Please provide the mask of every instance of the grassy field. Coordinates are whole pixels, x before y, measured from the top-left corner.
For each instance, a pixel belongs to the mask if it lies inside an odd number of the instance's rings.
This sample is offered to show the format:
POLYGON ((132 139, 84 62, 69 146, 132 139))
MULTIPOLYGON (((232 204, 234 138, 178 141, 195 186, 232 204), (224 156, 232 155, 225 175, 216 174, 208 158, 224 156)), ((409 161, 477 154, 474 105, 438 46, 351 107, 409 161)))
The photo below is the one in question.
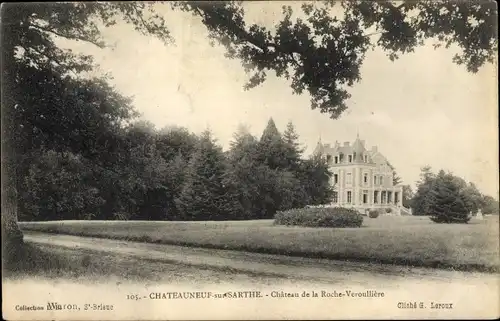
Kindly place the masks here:
POLYGON ((4 261, 3 271, 3 277, 12 279, 23 278, 27 275, 51 279, 68 278, 80 278, 86 280, 95 280, 100 278, 104 275, 109 277, 115 276, 123 278, 138 279, 144 278, 142 271, 148 271, 143 267, 148 264, 132 258, 123 258, 117 255, 94 253, 91 251, 86 251, 70 249, 54 246, 28 244, 24 244, 19 250, 15 258, 10 261, 4 261))
POLYGON ((365 218, 362 228, 346 228, 336 229, 274 226, 272 220, 212 222, 162 222, 140 221, 80 221, 28 222, 19 223, 22 229, 46 232, 127 240, 134 241, 250 251, 299 256, 419 266, 493 272, 500 272, 499 251, 499 223, 498 216, 490 216, 481 221, 472 220, 469 224, 435 224, 425 217, 409 217, 383 216, 376 219, 365 218))
POLYGON ((8 264, 4 261, 2 273, 3 278, 13 280, 24 280, 28 277, 37 280, 54 280, 58 282, 69 280, 84 284, 103 284, 107 283, 118 284, 124 282, 133 283, 138 282, 145 283, 181 284, 187 280, 191 283, 198 284, 212 284, 224 282, 232 282, 253 284, 257 282, 265 284, 275 283, 284 284, 293 284, 296 280, 277 274, 271 276, 261 273, 242 272, 230 273, 225 269, 202 266, 196 266, 174 262, 149 259, 78 248, 70 248, 48 245, 27 243, 20 248, 17 258, 8 264))

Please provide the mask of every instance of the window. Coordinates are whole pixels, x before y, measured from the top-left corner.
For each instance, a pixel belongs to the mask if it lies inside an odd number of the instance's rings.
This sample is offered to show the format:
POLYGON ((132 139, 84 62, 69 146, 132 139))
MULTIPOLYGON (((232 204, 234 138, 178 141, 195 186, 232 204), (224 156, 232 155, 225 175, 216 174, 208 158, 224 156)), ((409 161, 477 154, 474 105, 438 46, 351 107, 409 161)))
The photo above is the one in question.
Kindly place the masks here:
POLYGON ((344 155, 345 154, 341 153, 339 155, 339 162, 342 162, 344 157, 344 155))
POLYGON ((374 185, 378 184, 377 183, 377 176, 374 176, 374 185))
POLYGON ((347 184, 351 184, 352 182, 352 173, 347 173, 347 177, 346 182, 347 184))
POLYGON ((335 156, 334 159, 334 163, 337 164, 338 162, 338 158, 339 160, 338 156, 335 156))
POLYGON ((368 159, 367 155, 364 155, 364 162, 367 163, 368 161, 368 159))
POLYGON ((364 189, 362 198, 363 204, 367 204, 368 202, 368 192, 369 191, 365 190, 364 189))
POLYGON ((338 182, 338 174, 334 174, 334 184, 337 184, 338 182))
POLYGON ((348 155, 348 160, 350 164, 352 161, 352 155, 348 155))
POLYGON ((386 196, 386 191, 382 191, 381 194, 381 204, 385 204, 386 202, 386 198, 387 194, 386 196))
POLYGON ((374 191, 374 199, 373 203, 376 204, 378 203, 379 191, 374 191))
POLYGON ((337 192, 333 192, 333 197, 332 199, 333 203, 338 203, 338 194, 337 192))
POLYGON ((351 191, 347 191, 347 203, 349 203, 349 205, 352 201, 352 193, 351 191))
POLYGON ((387 201, 388 203, 392 203, 392 193, 393 192, 389 191, 387 193, 387 201))
POLYGON ((394 195, 394 202, 395 204, 399 204, 399 192, 395 192, 394 195))
POLYGON ((366 172, 364 175, 364 183, 367 184, 368 182, 368 175, 366 172))
POLYGON ((332 157, 331 155, 327 155, 326 160, 327 158, 327 163, 331 163, 332 157))
POLYGON ((380 185, 383 185, 383 176, 380 176, 380 185))

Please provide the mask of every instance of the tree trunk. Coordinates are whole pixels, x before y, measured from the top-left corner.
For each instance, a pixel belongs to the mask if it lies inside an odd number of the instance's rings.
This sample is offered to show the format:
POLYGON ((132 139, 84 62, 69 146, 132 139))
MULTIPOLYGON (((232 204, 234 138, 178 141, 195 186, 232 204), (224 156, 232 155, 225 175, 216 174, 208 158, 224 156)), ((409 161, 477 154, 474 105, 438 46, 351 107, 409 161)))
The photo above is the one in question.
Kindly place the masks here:
POLYGON ((23 241, 23 235, 19 228, 17 218, 17 201, 16 168, 17 164, 15 150, 16 145, 15 141, 16 135, 13 124, 15 123, 14 117, 15 113, 16 95, 13 67, 14 69, 14 47, 13 43, 19 37, 12 33, 13 26, 17 17, 10 14, 17 12, 14 10, 8 11, 6 10, 16 8, 16 6, 10 6, 7 8, 3 7, 2 18, 4 20, 1 25, 2 37, 0 38, 2 50, 1 61, 1 114, 1 197, 1 228, 2 258, 3 264, 19 255, 23 241))
MULTIPOLYGON (((14 182, 15 177, 12 173, 11 166, 7 165, 7 160, 2 159, 1 166, 2 181, 1 182, 2 195, 1 204, 1 218, 2 252, 4 253, 3 258, 4 261, 9 261, 15 258, 20 250, 23 243, 23 235, 18 225, 17 214, 17 194, 15 180, 14 182)), ((2 158, 6 155, 2 153, 2 158)))

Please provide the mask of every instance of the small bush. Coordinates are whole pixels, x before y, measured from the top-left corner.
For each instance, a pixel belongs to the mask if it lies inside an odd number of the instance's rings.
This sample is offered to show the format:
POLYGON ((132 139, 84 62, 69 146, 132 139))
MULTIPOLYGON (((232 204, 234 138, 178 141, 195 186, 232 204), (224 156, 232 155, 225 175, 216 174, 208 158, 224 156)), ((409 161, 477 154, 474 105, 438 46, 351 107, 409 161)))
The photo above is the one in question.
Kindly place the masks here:
POLYGON ((379 211, 377 210, 370 210, 369 213, 369 217, 372 218, 377 218, 379 215, 379 211))
POLYGON ((363 220, 363 216, 355 210, 351 209, 337 207, 335 208, 309 208, 293 209, 285 211, 278 211, 275 215, 275 219, 274 223, 279 225, 313 227, 361 227, 363 220))
POLYGON ((458 223, 465 224, 469 222, 471 218, 472 217, 455 216, 455 217, 450 215, 448 216, 442 215, 438 216, 434 215, 435 216, 430 216, 430 220, 436 223, 458 223))
POLYGON ((386 214, 387 212, 388 214, 392 212, 392 209, 390 208, 386 208, 385 212, 386 210, 386 214))

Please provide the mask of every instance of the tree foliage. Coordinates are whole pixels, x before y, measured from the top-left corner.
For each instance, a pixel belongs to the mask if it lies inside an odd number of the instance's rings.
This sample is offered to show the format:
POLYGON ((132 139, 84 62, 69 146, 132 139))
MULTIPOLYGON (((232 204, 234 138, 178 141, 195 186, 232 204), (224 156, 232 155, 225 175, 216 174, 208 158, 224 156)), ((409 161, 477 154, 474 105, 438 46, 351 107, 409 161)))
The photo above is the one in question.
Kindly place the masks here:
POLYGON ((228 186, 232 186, 239 191, 239 198, 243 213, 242 218, 272 218, 277 210, 283 210, 300 207, 311 204, 315 205, 329 203, 331 198, 330 173, 327 166, 321 158, 303 159, 299 147, 298 136, 292 123, 287 124, 287 128, 282 137, 273 121, 269 120, 268 124, 259 140, 244 129, 237 132, 231 145, 229 161, 229 173, 226 177, 228 186))
POLYGON ((493 197, 488 195, 483 195, 483 199, 482 203, 483 203, 482 211, 484 214, 488 214, 499 215, 500 210, 499 201, 493 197))
POLYGON ((19 190, 28 175, 29 164, 33 161, 32 157, 37 149, 45 148, 59 152, 70 152, 92 158, 97 162, 105 162, 106 152, 116 144, 112 134, 118 130, 122 121, 131 118, 134 114, 129 99, 125 98, 108 85, 105 79, 80 78, 82 73, 91 71, 94 67, 92 57, 72 53, 58 48, 54 41, 55 37, 86 41, 102 47, 97 19, 106 25, 114 24, 113 16, 119 13, 142 30, 156 26, 155 35, 166 40, 164 24, 160 21, 154 25, 155 18, 144 24, 136 19, 132 10, 146 10, 147 5, 141 4, 134 5, 111 3, 100 5, 89 3, 62 3, 56 4, 32 3, 2 4, 2 98, 2 191, 8 192, 2 199, 2 235, 20 235, 16 223, 17 218, 17 202, 20 195, 19 190))
POLYGON ((424 166, 421 170, 420 179, 417 183, 417 190, 412 200, 412 205, 413 215, 428 215, 429 211, 429 207, 430 193, 433 184, 435 180, 435 175, 432 171, 432 168, 429 166, 424 166))
POLYGON ((329 168, 329 165, 324 157, 320 155, 313 155, 308 159, 303 161, 300 169, 298 175, 304 190, 307 198, 304 205, 318 205, 329 204, 333 199, 333 192, 334 194, 333 186, 331 181, 332 173, 329 168))
POLYGON ((402 187, 403 189, 402 194, 402 203, 404 207, 409 208, 413 207, 412 205, 413 195, 413 191, 410 185, 403 185, 402 187))
POLYGON ((283 141, 285 145, 284 147, 287 159, 289 160, 287 166, 289 169, 296 170, 299 166, 300 160, 304 151, 304 150, 300 145, 299 140, 298 142, 299 137, 296 131, 295 127, 291 121, 288 122, 285 130, 283 134, 283 141))
MULTIPOLYGON (((60 153, 50 150, 41 152, 38 162, 32 164, 24 183, 24 202, 21 202, 21 213, 29 214, 28 219, 57 220, 80 219, 89 219, 93 218, 97 210, 104 202, 99 190, 91 183, 93 179, 93 172, 88 161, 80 156, 69 152, 60 153)), ((25 218, 21 214, 21 219, 25 218)))
POLYGON ((220 2, 215 5, 196 1, 177 2, 173 5, 200 17, 212 37, 225 47, 228 57, 241 60, 246 71, 251 75, 246 88, 252 88, 264 82, 269 72, 274 71, 278 77, 289 79, 294 93, 300 94, 306 91, 310 94, 312 108, 328 114, 333 118, 338 118, 348 107, 345 102, 350 96, 348 89, 361 79, 360 71, 366 52, 376 46, 385 50, 392 61, 401 55, 413 51, 427 39, 436 39, 436 47, 456 45, 461 51, 453 59, 455 63, 464 65, 468 71, 475 72, 487 62, 493 62, 497 48, 496 22, 497 18, 496 4, 492 1, 475 2, 465 1, 425 1, 327 1, 320 3, 304 3, 295 15, 290 5, 282 6, 282 17, 271 27, 245 22, 244 6, 238 2, 220 2))
POLYGON ((441 170, 438 174, 429 192, 427 210, 431 220, 437 223, 466 223, 470 220, 468 202, 466 195, 461 190, 461 186, 457 182, 456 178, 451 174, 447 174, 441 170))
POLYGON ((229 153, 227 173, 224 179, 224 184, 228 189, 238 191, 237 199, 241 207, 238 217, 242 219, 261 218, 267 216, 264 209, 263 203, 259 202, 259 198, 262 198, 261 194, 263 189, 264 182, 257 180, 264 175, 259 174, 262 169, 257 161, 258 141, 246 128, 240 127, 234 135, 229 153))
MULTIPOLYGON (((122 21, 133 25, 138 32, 159 38, 166 43, 173 41, 163 17, 156 10, 157 2, 68 2, 55 4, 33 3, 11 3, 2 5, 2 193, 2 238, 20 239, 17 223, 18 200, 25 196, 24 189, 28 183, 37 191, 28 197, 33 201, 42 198, 44 186, 38 180, 46 174, 39 169, 57 165, 71 172, 88 161, 92 163, 93 175, 86 173, 74 181, 60 174, 52 183, 72 188, 79 180, 105 194, 103 208, 95 213, 102 218, 115 217, 127 219, 152 198, 159 205, 177 192, 171 185, 183 179, 183 174, 175 177, 166 174, 192 155, 194 150, 192 137, 180 134, 182 149, 163 148, 165 136, 149 137, 146 142, 136 143, 132 129, 124 128, 136 115, 130 100, 109 85, 106 78, 95 79, 88 76, 95 67, 92 57, 63 50, 56 45, 55 38, 89 42, 99 47, 105 46, 100 27, 107 27, 122 21), (35 158, 44 149, 48 154, 39 159, 35 158)), ((290 79, 293 92, 299 94, 307 91, 311 97, 311 106, 337 119, 347 108, 348 88, 361 79, 360 70, 366 51, 374 46, 384 48, 392 60, 399 54, 411 51, 425 39, 436 38, 444 46, 457 45, 462 50, 453 60, 475 73, 481 65, 493 60, 497 45, 496 30, 496 8, 495 3, 411 1, 395 4, 389 1, 363 2, 346 1, 302 5, 302 18, 296 19, 290 5, 283 6, 283 16, 272 28, 246 23, 242 2, 171 2, 172 8, 188 11, 200 17, 212 37, 224 46, 228 57, 239 59, 251 76, 247 88, 252 88, 266 80, 267 72, 274 71, 278 77, 290 79), (331 14, 336 7, 344 13, 341 18, 331 14)), ((281 171, 280 153, 276 147, 272 155, 266 155, 268 169, 262 170, 262 177, 275 177, 284 186, 293 186, 289 178, 294 176, 281 171)), ((90 194, 85 194, 53 203, 56 208, 96 206, 102 202, 90 194)), ((272 132, 259 145, 275 147, 282 146, 272 132)), ((158 217, 166 213, 164 208, 156 212, 158 217)))
POLYGON ((259 141, 258 148, 257 156, 259 161, 260 162, 268 166, 272 169, 283 169, 288 167, 287 152, 289 152, 288 146, 285 143, 281 134, 278 130, 274 121, 272 118, 270 118, 265 128, 259 141))
MULTIPOLYGON (((266 161, 269 157, 260 155, 260 141, 247 131, 238 131, 230 149, 225 154, 208 131, 198 136, 182 128, 157 131, 151 123, 139 121, 134 122, 115 133, 114 142, 116 146, 106 153, 106 168, 92 158, 69 151, 60 152, 49 149, 41 149, 31 156, 32 162, 20 187, 19 203, 20 219, 25 220, 97 219, 102 220, 208 220, 272 218, 276 211, 309 205, 329 203, 330 188, 328 167, 322 159, 299 159, 284 152, 279 161, 287 166, 271 168, 266 161), (292 168, 286 164, 297 163, 292 168)), ((281 143, 286 144, 284 138, 281 143)))
POLYGON ((391 169, 393 174, 392 173, 392 177, 393 185, 397 185, 401 183, 402 181, 401 177, 398 175, 396 171, 394 166, 392 164, 388 163, 388 165, 391 169))
POLYGON ((429 215, 436 221, 449 223, 462 221, 467 222, 470 214, 474 214, 481 210, 485 213, 494 210, 494 198, 482 194, 473 183, 468 183, 463 179, 450 173, 446 173, 441 169, 438 174, 433 173, 429 165, 422 168, 421 178, 417 185, 417 190, 411 201, 411 205, 414 215, 429 215))
POLYGON ((193 155, 189 163, 185 173, 185 181, 179 197, 176 201, 177 207, 182 218, 186 220, 216 220, 231 219, 234 215, 236 199, 233 190, 225 188, 224 179, 226 168, 226 161, 221 148, 217 146, 209 131, 205 131, 200 138, 193 155))

